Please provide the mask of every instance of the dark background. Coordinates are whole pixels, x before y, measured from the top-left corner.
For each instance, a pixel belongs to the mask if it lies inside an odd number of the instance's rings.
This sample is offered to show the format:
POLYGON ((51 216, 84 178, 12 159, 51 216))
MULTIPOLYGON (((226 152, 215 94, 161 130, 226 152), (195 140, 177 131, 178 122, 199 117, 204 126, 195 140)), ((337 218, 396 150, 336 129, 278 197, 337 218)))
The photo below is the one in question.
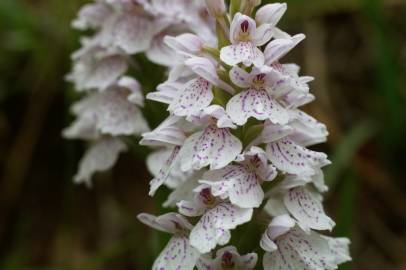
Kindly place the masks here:
MULTIPOLYGON (((145 158, 137 148, 122 156, 113 171, 95 176, 93 189, 74 185, 71 180, 85 147, 84 142, 63 140, 60 135, 62 129, 70 123, 69 105, 79 97, 63 78, 70 68, 70 53, 78 47, 78 33, 70 29, 70 21, 85 0, 0 0, 0 270, 96 270, 111 269, 122 270, 147 269, 164 244, 165 237, 141 225, 136 219, 136 214, 145 211, 156 213, 163 211, 158 206, 165 192, 158 193, 158 198, 147 197, 149 176, 144 166, 145 158)), ((304 32, 308 39, 284 60, 301 63, 304 73, 317 77, 311 88, 318 100, 304 109, 328 125, 330 132, 329 142, 317 148, 327 152, 334 163, 326 169, 326 180, 331 188, 326 197, 326 208, 338 223, 333 235, 351 237, 353 262, 339 269, 395 270, 406 269, 406 160, 405 156, 406 144, 406 0, 290 0, 288 12, 279 26, 291 33, 304 32)))

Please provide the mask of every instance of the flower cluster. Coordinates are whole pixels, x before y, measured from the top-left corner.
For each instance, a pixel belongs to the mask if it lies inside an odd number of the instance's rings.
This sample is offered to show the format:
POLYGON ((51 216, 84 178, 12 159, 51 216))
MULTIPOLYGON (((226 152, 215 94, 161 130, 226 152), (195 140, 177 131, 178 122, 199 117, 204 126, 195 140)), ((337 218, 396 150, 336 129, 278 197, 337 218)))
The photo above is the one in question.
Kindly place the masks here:
POLYGON ((269 4, 257 9, 260 1, 245 0, 231 1, 230 12, 226 12, 226 4, 221 0, 206 0, 207 8, 216 23, 217 40, 213 43, 189 32, 176 36, 167 36, 162 40, 173 50, 168 52, 174 59, 168 80, 160 85, 156 91, 148 94, 148 98, 168 105, 169 117, 154 130, 143 134, 142 144, 157 148, 148 159, 148 166, 154 177, 150 184, 150 196, 154 194, 163 184, 173 190, 164 205, 168 207, 177 207, 179 213, 171 213, 157 217, 147 214, 138 215, 140 220, 151 227, 174 235, 154 263, 153 270, 203 269, 254 269, 259 256, 255 253, 240 255, 234 246, 219 247, 229 244, 232 230, 245 223, 254 222, 253 213, 264 209, 271 220, 259 244, 263 250, 262 263, 264 269, 306 269, 311 270, 336 269, 337 265, 349 260, 347 239, 323 236, 320 231, 332 230, 335 224, 323 210, 321 193, 327 190, 323 178, 322 167, 330 163, 325 154, 307 149, 313 145, 325 141, 328 134, 325 126, 298 108, 314 100, 307 84, 314 78, 299 75, 299 67, 294 64, 284 64, 280 60, 306 37, 302 33, 292 36, 275 27, 287 8, 286 4, 269 4))
POLYGON ((169 67, 175 65, 175 60, 172 54, 168 52, 169 48, 163 43, 163 39, 167 34, 176 35, 186 32, 192 32, 201 37, 208 43, 213 42, 215 36, 213 35, 214 21, 208 14, 203 3, 199 1, 177 0, 99 0, 83 7, 72 24, 75 29, 91 31, 93 35, 83 37, 81 41, 82 48, 71 56, 74 63, 72 72, 67 76, 68 80, 74 83, 75 89, 85 96, 74 105, 72 111, 77 118, 71 126, 64 130, 63 134, 66 138, 88 140, 93 144, 83 158, 80 165, 79 171, 75 177, 76 182, 90 184, 91 177, 94 172, 107 170, 113 166, 119 154, 127 149, 122 137, 137 135, 149 131, 148 125, 141 112, 141 108, 144 104, 144 96, 141 84, 132 76, 126 75, 139 67, 133 56, 143 52, 151 62, 169 67))

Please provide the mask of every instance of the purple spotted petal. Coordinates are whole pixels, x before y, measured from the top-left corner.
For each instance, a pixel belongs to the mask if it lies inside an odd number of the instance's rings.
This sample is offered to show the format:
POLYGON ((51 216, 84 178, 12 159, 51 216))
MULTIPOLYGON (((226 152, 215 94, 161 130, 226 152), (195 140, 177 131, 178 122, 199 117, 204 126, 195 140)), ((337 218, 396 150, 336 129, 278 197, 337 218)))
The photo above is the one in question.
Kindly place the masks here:
POLYGON ((299 269, 312 270, 337 269, 337 261, 336 256, 332 251, 327 240, 320 235, 314 232, 306 233, 297 227, 295 227, 289 232, 275 240, 278 249, 272 253, 266 252, 264 256, 263 263, 264 269, 299 269))
POLYGON ((261 67, 264 63, 264 55, 253 43, 249 42, 240 42, 237 44, 228 46, 221 49, 220 53, 220 57, 223 62, 231 66, 234 66, 242 62, 245 66, 250 66, 253 64, 258 67, 261 67))
POLYGON ((294 217, 298 220, 299 224, 305 228, 309 228, 317 230, 332 230, 335 224, 334 221, 325 214, 321 201, 316 195, 304 187, 297 187, 291 189, 285 194, 284 199, 285 206, 292 215, 294 217))
POLYGON ((300 175, 304 176, 308 176, 316 174, 316 169, 328 164, 329 164, 327 157, 324 153, 316 152, 307 149, 303 147, 298 145, 292 141, 286 138, 268 144, 266 150, 269 160, 280 170, 287 173, 300 175))
POLYGON ((221 203, 206 212, 192 230, 190 236, 190 244, 202 253, 206 253, 214 249, 219 244, 225 244, 229 241, 230 234, 229 230, 236 228, 238 226, 251 220, 253 209, 243 209, 229 203, 221 203))
POLYGON ((256 208, 260 206, 264 197, 264 193, 260 184, 260 179, 253 169, 251 169, 245 165, 239 164, 237 165, 231 165, 219 170, 211 171, 207 172, 203 177, 204 180, 210 180, 208 181, 202 181, 210 186, 214 196, 219 196, 226 199, 228 197, 233 204, 242 208, 256 208))
POLYGON ((250 117, 256 118, 258 120, 270 120, 274 123, 281 124, 285 124, 289 121, 289 116, 287 112, 277 101, 273 100, 269 94, 264 90, 250 89, 239 94, 235 96, 229 101, 227 105, 226 110, 231 119, 238 125, 244 125, 250 117))
POLYGON ((193 270, 200 255, 198 251, 189 244, 189 240, 187 236, 177 235, 172 237, 167 245, 155 261, 152 270, 193 270))
POLYGON ((178 96, 174 98, 168 109, 171 112, 175 115, 180 116, 191 116, 196 115, 203 109, 209 106, 214 97, 211 89, 212 85, 208 81, 200 77, 191 81, 186 84, 183 90, 179 91, 178 96))
POLYGON ((233 135, 230 132, 227 128, 218 128, 212 125, 203 130, 192 135, 186 140, 180 154, 181 158, 181 168, 183 171, 198 170, 206 166, 210 165, 210 169, 219 169, 224 167, 234 160, 237 155, 242 151, 242 143, 233 135))

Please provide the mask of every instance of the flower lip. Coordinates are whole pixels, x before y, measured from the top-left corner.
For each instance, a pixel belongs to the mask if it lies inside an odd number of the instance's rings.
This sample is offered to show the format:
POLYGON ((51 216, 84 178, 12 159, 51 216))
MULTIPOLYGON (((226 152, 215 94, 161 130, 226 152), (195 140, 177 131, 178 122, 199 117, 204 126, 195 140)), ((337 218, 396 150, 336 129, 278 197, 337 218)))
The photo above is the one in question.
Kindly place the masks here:
POLYGON ((249 24, 248 20, 244 20, 240 25, 242 32, 247 33, 249 28, 249 24))
POLYGON ((221 259, 221 263, 222 269, 234 269, 235 264, 233 260, 233 254, 231 252, 227 251, 225 251, 222 256, 221 259))
POLYGON ((210 188, 205 188, 201 190, 199 194, 201 198, 203 203, 207 206, 213 206, 215 204, 216 200, 215 198, 212 194, 210 188))

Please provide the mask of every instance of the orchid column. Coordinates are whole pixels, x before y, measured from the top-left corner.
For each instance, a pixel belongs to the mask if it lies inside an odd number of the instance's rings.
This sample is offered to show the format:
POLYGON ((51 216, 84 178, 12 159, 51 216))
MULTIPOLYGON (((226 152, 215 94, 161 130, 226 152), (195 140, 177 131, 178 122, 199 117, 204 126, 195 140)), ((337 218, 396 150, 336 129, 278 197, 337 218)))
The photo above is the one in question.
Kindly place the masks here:
POLYGON ((299 67, 295 64, 284 64, 281 59, 306 37, 302 34, 292 36, 278 29, 276 25, 286 10, 287 5, 278 3, 266 5, 253 12, 261 1, 232 0, 229 14, 223 1, 206 0, 208 11, 216 19, 218 44, 209 44, 194 34, 183 34, 175 37, 167 36, 164 40, 177 58, 177 65, 173 68, 168 80, 160 85, 156 92, 150 93, 146 98, 167 104, 169 116, 158 128, 143 135, 142 144, 158 148, 148 159, 149 168, 155 176, 150 185, 150 196, 163 184, 173 190, 163 206, 177 207, 179 213, 171 213, 158 217, 147 214, 138 215, 140 220, 154 228, 171 233, 175 235, 156 260, 152 268, 157 269, 254 269, 260 256, 264 269, 336 269, 339 264, 350 260, 347 239, 324 236, 319 232, 332 230, 335 224, 324 212, 321 193, 327 190, 323 178, 322 167, 330 163, 325 154, 309 150, 309 146, 325 141, 328 134, 325 126, 298 108, 314 100, 307 84, 314 78, 299 75, 299 67), (254 211, 266 211, 270 222, 258 244, 262 249, 261 254, 251 253, 241 256, 235 246, 225 246, 230 242, 233 228, 252 221, 254 211))

